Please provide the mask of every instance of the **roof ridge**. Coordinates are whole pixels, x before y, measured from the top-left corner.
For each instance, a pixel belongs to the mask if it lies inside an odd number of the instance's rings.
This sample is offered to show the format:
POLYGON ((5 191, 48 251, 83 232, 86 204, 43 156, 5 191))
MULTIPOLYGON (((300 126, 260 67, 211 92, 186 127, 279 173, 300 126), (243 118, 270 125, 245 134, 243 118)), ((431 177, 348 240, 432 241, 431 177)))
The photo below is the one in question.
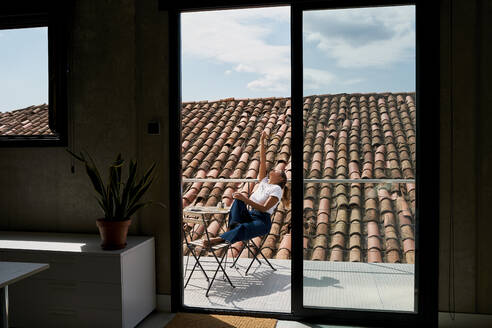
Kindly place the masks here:
POLYGON ((26 110, 40 108, 46 106, 47 108, 48 104, 44 103, 43 104, 37 105, 33 105, 23 108, 11 110, 3 111, 2 113, 0 110, 0 115, 3 114, 12 113, 16 113, 20 111, 24 111, 26 110))
MULTIPOLYGON (((386 92, 355 92, 351 93, 315 94, 303 96, 303 98, 319 97, 336 96, 366 96, 377 95, 381 96, 398 95, 412 95, 416 94, 416 91, 406 91, 396 92, 388 91, 386 92)), ((209 103, 209 104, 221 102, 238 101, 249 101, 272 100, 284 100, 291 99, 290 95, 289 97, 268 97, 246 98, 237 98, 233 97, 225 98, 214 100, 204 100, 190 101, 182 102, 182 105, 195 104, 204 104, 209 103)))

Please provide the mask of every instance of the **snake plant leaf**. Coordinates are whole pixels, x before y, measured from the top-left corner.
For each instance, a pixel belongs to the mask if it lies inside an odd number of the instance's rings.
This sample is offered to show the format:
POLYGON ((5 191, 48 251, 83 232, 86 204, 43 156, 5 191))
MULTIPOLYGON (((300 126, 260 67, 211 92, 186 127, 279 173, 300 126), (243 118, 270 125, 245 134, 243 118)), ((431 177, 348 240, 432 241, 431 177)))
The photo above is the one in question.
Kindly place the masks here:
POLYGON ((157 164, 157 163, 154 162, 149 168, 145 174, 144 175, 144 179, 146 182, 151 175, 155 168, 157 164))
POLYGON ((96 197, 95 197, 100 206, 103 211, 103 213, 106 213, 107 211, 107 209, 105 205, 100 198, 96 197))
POLYGON ((153 178, 149 179, 151 180, 146 181, 144 185, 139 189, 141 190, 136 190, 136 192, 131 200, 129 204, 130 208, 134 206, 141 198, 149 188, 151 185, 153 181, 153 178))
POLYGON ((93 158, 91 157, 89 153, 86 152, 88 159, 89 160, 85 160, 86 168, 87 173, 88 173, 90 178, 93 183, 94 187, 98 193, 100 193, 103 198, 107 200, 107 194, 105 190, 103 182, 101 176, 93 158))
POLYGON ((75 153, 68 149, 64 149, 76 159, 82 162, 85 162, 85 159, 82 153, 79 155, 75 154, 75 153))
MULTIPOLYGON (((150 187, 155 179, 154 171, 156 167, 157 163, 154 162, 145 172, 141 179, 137 179, 137 162, 132 160, 130 161, 128 178, 124 184, 122 181, 122 169, 124 161, 120 152, 109 168, 108 184, 105 186, 95 162, 88 152, 81 151, 79 155, 67 149, 67 152, 75 158, 85 164, 86 172, 96 192, 99 196, 96 198, 99 205, 105 214, 105 219, 115 221, 128 219, 139 209, 155 202, 150 202, 139 203, 140 200, 150 187)), ((166 207, 161 202, 157 204, 166 207)))
POLYGON ((92 166, 90 163, 86 162, 85 164, 86 172, 90 179, 96 192, 104 198, 106 198, 106 194, 105 192, 103 183, 99 173, 97 169, 97 167, 92 166))
POLYGON ((108 209, 108 210, 106 214, 106 218, 109 219, 114 218, 114 209, 113 198, 113 194, 112 190, 111 185, 108 185, 107 188, 107 195, 106 202, 108 209))
POLYGON ((110 172, 110 179, 108 183, 108 187, 111 194, 110 198, 109 199, 113 204, 114 202, 114 216, 117 217, 121 214, 119 210, 120 205, 119 192, 119 185, 117 180, 117 176, 116 169, 111 167, 110 172))
POLYGON ((153 165, 151 165, 137 185, 135 186, 131 192, 132 195, 134 195, 133 199, 130 200, 131 203, 135 203, 141 196, 139 198, 138 194, 140 194, 140 192, 148 182, 149 178, 151 175, 156 166, 156 163, 153 163, 153 165))
POLYGON ((152 204, 154 202, 150 201, 146 201, 148 202, 136 204, 129 209, 128 213, 128 217, 129 217, 135 213, 138 210, 144 207, 146 207, 152 204))
POLYGON ((86 172, 88 175, 92 183, 95 190, 101 197, 105 198, 104 186, 97 167, 91 157, 89 156, 90 161, 87 161, 82 151, 81 150, 80 155, 78 155, 68 149, 65 150, 79 161, 82 161, 85 165, 86 172))
POLYGON ((112 201, 114 201, 114 207, 115 211, 114 216, 119 217, 123 215, 120 204, 121 204, 120 192, 121 180, 121 166, 116 165, 121 165, 121 161, 117 160, 114 165, 110 166, 109 173, 109 179, 108 186, 110 186, 112 197, 112 201))
POLYGON ((128 217, 127 211, 128 207, 128 203, 131 197, 130 193, 135 183, 137 168, 137 163, 133 161, 130 161, 128 178, 124 188, 123 189, 121 204, 121 208, 124 216, 128 217))
POLYGON ((122 167, 124 163, 124 161, 122 158, 122 157, 121 153, 119 153, 115 161, 113 162, 112 167, 116 168, 117 178, 119 184, 121 183, 121 179, 122 167))

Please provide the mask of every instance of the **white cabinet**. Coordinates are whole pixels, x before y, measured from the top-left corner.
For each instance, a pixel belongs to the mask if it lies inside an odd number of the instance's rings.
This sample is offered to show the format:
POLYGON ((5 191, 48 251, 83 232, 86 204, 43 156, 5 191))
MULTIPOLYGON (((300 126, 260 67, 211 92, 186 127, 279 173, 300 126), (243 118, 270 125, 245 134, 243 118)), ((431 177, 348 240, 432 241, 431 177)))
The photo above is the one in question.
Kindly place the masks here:
POLYGON ((34 276, 9 286, 10 325, 16 327, 134 327, 156 308, 155 263, 154 237, 128 236, 128 244, 125 249, 114 251, 105 251, 100 248, 100 239, 99 235, 17 232, 0 232, 0 261, 9 261, 50 263, 49 269, 34 276))

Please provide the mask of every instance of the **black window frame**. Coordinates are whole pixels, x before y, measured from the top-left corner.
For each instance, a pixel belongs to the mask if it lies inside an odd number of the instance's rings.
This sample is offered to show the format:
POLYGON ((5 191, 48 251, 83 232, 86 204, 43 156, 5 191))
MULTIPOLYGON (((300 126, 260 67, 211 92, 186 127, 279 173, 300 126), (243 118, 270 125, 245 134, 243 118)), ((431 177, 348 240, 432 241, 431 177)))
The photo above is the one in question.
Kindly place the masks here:
MULTIPOLYGON (((181 111, 180 12, 199 10, 213 10, 278 5, 291 5, 291 49, 292 89, 291 94, 292 108, 302 108, 302 14, 303 10, 385 6, 398 5, 416 5, 416 107, 417 111, 416 152, 416 228, 415 299, 417 306, 417 313, 374 311, 359 309, 316 309, 303 307, 302 232, 302 221, 294 220, 292 224, 292 313, 283 313, 227 310, 204 308, 191 308, 183 305, 183 274, 180 220, 174 219, 170 221, 171 241, 171 278, 173 283, 171 289, 171 308, 173 312, 216 313, 238 315, 246 315, 329 324, 347 324, 359 326, 407 326, 428 325, 437 326, 438 318, 439 221, 439 114, 439 2, 423 0, 403 1, 378 0, 276 1, 181 1, 179 5, 169 4, 164 0, 159 0, 159 9, 169 13, 169 41, 170 81, 169 85, 170 103, 170 138, 169 145, 171 153, 181 154, 181 111)), ((303 216, 303 160, 301 155, 292 161, 292 216, 303 216)), ((182 217, 181 194, 181 157, 179 156, 170 162, 171 219, 182 217)), ((303 139, 302 115, 296 119, 293 109, 291 151, 302 155, 303 139)))
POLYGON ((69 118, 68 87, 70 67, 69 68, 70 50, 69 43, 72 28, 71 24, 73 9, 73 0, 62 1, 58 0, 52 1, 41 1, 19 0, 15 2, 9 1, 0 3, 0 30, 7 29, 17 29, 39 27, 47 27, 48 31, 48 94, 49 126, 54 135, 0 135, 0 147, 65 147, 68 143, 68 122, 69 118))

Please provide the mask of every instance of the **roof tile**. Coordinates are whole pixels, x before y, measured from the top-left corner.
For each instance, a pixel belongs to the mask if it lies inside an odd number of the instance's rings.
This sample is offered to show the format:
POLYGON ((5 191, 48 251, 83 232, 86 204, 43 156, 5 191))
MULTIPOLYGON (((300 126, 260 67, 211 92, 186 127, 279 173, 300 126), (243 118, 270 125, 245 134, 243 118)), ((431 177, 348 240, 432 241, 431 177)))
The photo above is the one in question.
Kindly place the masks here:
MULTIPOLYGON (((385 94, 328 95, 305 97, 303 119, 305 136, 303 153, 305 178, 413 178, 415 174, 415 107, 412 94, 385 94)), ((415 247, 413 225, 415 210, 415 184, 391 184, 353 183, 349 184, 307 183, 305 187, 305 222, 304 253, 306 258, 320 260, 369 262, 414 263, 415 247)), ((269 132, 267 155, 267 169, 284 169, 290 178, 290 143, 292 136, 290 125, 290 98, 236 99, 230 98, 214 102, 183 103, 183 126, 182 159, 183 175, 189 177, 257 178, 259 168, 258 143, 262 129, 269 132)), ((185 183, 183 187, 183 204, 216 204, 220 199, 230 206, 233 191, 251 192, 254 184, 238 183, 185 183)), ((290 229, 291 213, 279 205, 264 245, 264 252, 268 258, 290 259, 291 240, 290 229)), ((215 232, 223 222, 217 219, 208 229, 215 232)), ((203 231, 203 227, 193 227, 197 239, 203 231)), ((236 243, 230 253, 234 253, 241 243, 236 243)), ((5 125, 0 121, 0 129, 5 125)))

